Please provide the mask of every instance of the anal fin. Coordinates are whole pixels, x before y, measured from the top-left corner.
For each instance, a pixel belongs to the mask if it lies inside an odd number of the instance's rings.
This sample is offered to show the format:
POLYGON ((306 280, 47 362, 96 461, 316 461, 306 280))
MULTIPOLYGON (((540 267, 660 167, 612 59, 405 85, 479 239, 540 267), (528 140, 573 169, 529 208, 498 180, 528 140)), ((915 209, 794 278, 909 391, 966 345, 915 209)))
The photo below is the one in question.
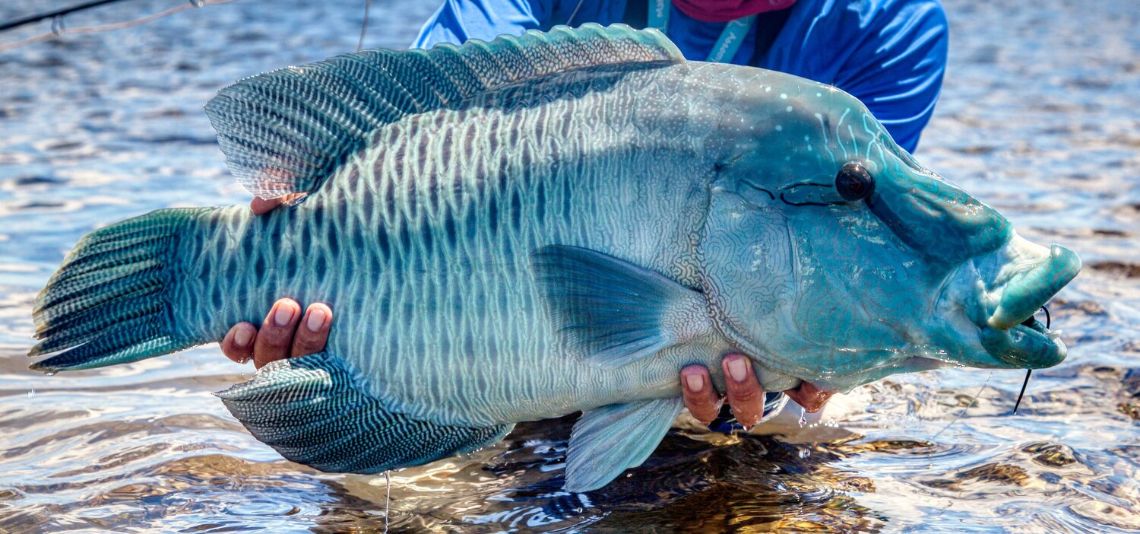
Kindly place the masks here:
POLYGON ((567 452, 565 491, 584 492, 597 489, 609 483, 627 469, 641 465, 657 447, 683 406, 682 397, 609 405, 584 412, 581 419, 574 425, 567 452))
POLYGON ((482 427, 447 426, 418 420, 387 409, 380 400, 366 393, 362 383, 339 357, 323 352, 306 356, 276 361, 265 366, 250 380, 218 393, 226 407, 257 439, 272 447, 289 460, 311 466, 322 471, 370 474, 397 468, 418 465, 456 454, 472 451, 496 442, 508 433, 513 425, 482 427))

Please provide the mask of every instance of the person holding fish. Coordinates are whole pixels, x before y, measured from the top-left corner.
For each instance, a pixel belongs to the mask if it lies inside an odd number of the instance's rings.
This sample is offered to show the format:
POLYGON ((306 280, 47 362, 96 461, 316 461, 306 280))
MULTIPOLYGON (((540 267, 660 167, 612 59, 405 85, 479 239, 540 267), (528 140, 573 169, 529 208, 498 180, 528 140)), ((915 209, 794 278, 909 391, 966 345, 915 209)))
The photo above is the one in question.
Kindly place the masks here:
MULTIPOLYGON (((555 25, 576 26, 590 21, 602 24, 625 23, 636 28, 653 27, 664 32, 689 60, 749 65, 788 73, 836 86, 860 99, 889 132, 899 146, 913 153, 940 92, 947 53, 948 31, 944 10, 938 0, 891 1, 883 0, 837 2, 819 0, 637 0, 605 2, 582 0, 446 0, 426 23, 412 47, 428 48, 440 43, 459 44, 473 38, 488 41, 501 34, 517 35, 532 29, 548 30, 555 25)), ((237 362, 253 361, 258 368, 274 360, 317 353, 325 347, 332 321, 332 309, 316 302, 303 311, 297 302, 287 298, 276 301, 260 327, 244 322, 233 326, 220 345, 225 355, 237 362)), ((762 390, 747 356, 728 353, 722 360, 728 406, 743 427, 751 427, 773 415, 784 405, 784 394, 762 390)), ((692 415, 715 430, 730 430, 723 415, 718 419, 722 400, 704 366, 692 365, 682 369, 680 378, 685 404, 692 415)), ((804 381, 797 388, 783 392, 809 412, 820 411, 831 395, 804 381)), ((255 214, 267 213, 287 200, 254 198, 250 205, 255 214)))
MULTIPOLYGON (((836 86, 769 69, 688 59, 660 30, 587 23, 423 49, 363 51, 247 77, 219 91, 204 107, 231 172, 256 198, 296 200, 263 216, 244 206, 164 208, 98 228, 81 238, 33 301, 32 369, 49 373, 125 364, 219 341, 264 365, 250 379, 216 393, 228 411, 258 439, 288 459, 326 472, 375 474, 477 450, 501 441, 516 424, 581 413, 568 441, 562 488, 571 493, 602 488, 648 459, 687 404, 699 413, 724 390, 742 425, 762 420, 761 389, 806 404, 889 376, 953 366, 1033 371, 1058 365, 1069 352, 1062 338, 1033 315, 1079 274, 1080 256, 1059 244, 1039 245, 1019 235, 1010 220, 915 160, 861 100, 836 86), (272 308, 260 336, 252 325, 232 326, 260 315, 272 308), (282 294, 311 305, 308 313, 282 294)), ((894 49, 902 37, 864 51, 835 37, 847 59, 894 49)), ((890 31, 849 20, 836 26, 881 36, 890 31)), ((920 92, 927 84, 899 95, 863 99, 891 102, 920 92)), ((918 50, 931 40, 921 37, 900 50, 918 50)), ((887 58, 872 73, 907 62, 887 58)), ((797 26, 794 7, 780 35, 797 26)))

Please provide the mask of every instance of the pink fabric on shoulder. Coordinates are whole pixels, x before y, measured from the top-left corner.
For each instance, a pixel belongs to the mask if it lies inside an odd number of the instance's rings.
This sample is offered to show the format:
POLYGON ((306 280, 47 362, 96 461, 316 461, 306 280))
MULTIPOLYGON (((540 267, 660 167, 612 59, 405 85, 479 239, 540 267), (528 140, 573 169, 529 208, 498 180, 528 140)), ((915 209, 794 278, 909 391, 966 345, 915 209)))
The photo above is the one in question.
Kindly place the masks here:
POLYGON ((760 13, 785 9, 791 7, 796 0, 672 0, 673 5, 685 14, 694 19, 709 22, 725 22, 760 13))

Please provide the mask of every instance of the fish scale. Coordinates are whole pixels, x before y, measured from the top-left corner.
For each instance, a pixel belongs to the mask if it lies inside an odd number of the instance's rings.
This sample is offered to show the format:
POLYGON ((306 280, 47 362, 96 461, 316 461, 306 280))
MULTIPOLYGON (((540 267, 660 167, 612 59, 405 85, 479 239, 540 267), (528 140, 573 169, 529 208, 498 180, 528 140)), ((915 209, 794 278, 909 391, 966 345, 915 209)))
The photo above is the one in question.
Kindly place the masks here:
MULTIPOLYGON (((395 328, 391 318, 384 320, 388 330, 403 334, 399 342, 425 345, 424 354, 440 354, 440 358, 396 359, 395 365, 384 370, 363 362, 364 374, 404 385, 407 395, 401 401, 408 404, 414 394, 420 398, 416 405, 445 407, 463 398, 461 409, 483 413, 495 406, 502 406, 522 394, 552 391, 549 383, 536 385, 522 377, 509 381, 498 381, 500 390, 481 391, 463 378, 482 368, 529 368, 525 360, 556 351, 549 335, 538 336, 512 327, 532 311, 541 312, 534 291, 505 291, 508 280, 525 280, 527 257, 517 258, 512 251, 534 249, 542 232, 544 240, 563 241, 559 229, 570 225, 569 220, 554 224, 524 216, 516 218, 489 216, 488 210, 505 210, 514 199, 535 198, 535 188, 566 190, 547 183, 573 177, 552 175, 528 183, 514 175, 529 164, 526 155, 541 148, 520 151, 514 160, 505 160, 512 172, 497 167, 499 163, 487 148, 503 133, 478 131, 496 122, 465 113, 445 112, 454 118, 421 117, 406 126, 412 135, 397 135, 409 144, 427 147, 431 156, 441 156, 442 146, 428 141, 449 137, 432 128, 460 130, 456 138, 478 140, 477 144, 463 147, 464 158, 436 164, 451 164, 452 173, 437 177, 442 182, 458 179, 457 187, 441 187, 438 205, 426 201, 421 181, 410 180, 409 166, 394 160, 400 149, 378 152, 382 165, 363 161, 362 169, 399 169, 377 178, 378 189, 414 187, 418 194, 402 197, 405 203, 419 202, 419 209, 404 208, 403 217, 392 217, 407 225, 409 233, 418 234, 426 223, 414 214, 427 213, 437 217, 426 234, 434 237, 416 240, 409 251, 398 250, 385 267, 393 272, 407 272, 393 290, 393 302, 417 311, 406 315, 419 321, 407 329, 395 328), (455 379, 448 388, 458 393, 443 396, 438 385, 425 391, 416 384, 415 377, 427 376, 455 379), (483 339, 485 344, 474 351, 464 350, 464 344, 448 343, 445 339, 483 339), (484 320, 466 324, 462 317, 465 309, 485 309, 484 320), (444 268, 443 262, 472 266, 479 280, 472 284, 462 269, 444 268), (476 239, 452 240, 445 235, 449 225, 438 221, 450 218, 458 235, 474 235, 476 239), (432 312, 432 303, 466 300, 466 305, 432 312), (444 323, 455 333, 449 336, 434 335, 444 323), (451 373, 440 367, 470 362, 451 373), (479 183, 481 176, 499 176, 498 181, 479 183), (420 273, 427 275, 421 281, 407 276, 420 273), (450 209, 432 214, 432 208, 444 206, 450 209), (432 273, 447 273, 442 280, 432 273), (431 249, 423 247, 425 242, 433 243, 431 249), (479 301, 502 304, 486 306, 479 301), (484 169, 468 173, 463 169, 484 169), (474 217, 463 216, 474 210, 474 217), (486 221, 497 221, 494 227, 486 221)), ((566 117, 572 110, 530 114, 511 130, 523 129, 523 136, 545 117, 566 117)), ((563 201, 556 195, 543 195, 551 206, 544 213, 554 214, 563 201)), ((535 214, 535 209, 510 209, 515 214, 535 214)), ((550 382, 551 373, 536 379, 550 382)), ((412 410, 412 414, 425 417, 429 414, 412 410)), ((513 121, 499 121, 510 128, 513 121)), ((404 152, 415 157, 416 149, 404 152)))
MULTIPOLYGON (((377 135, 376 148, 361 151, 323 188, 295 209, 290 220, 244 216, 236 227, 234 212, 219 212, 215 231, 201 235, 202 251, 184 250, 180 256, 199 258, 178 310, 199 310, 198 323, 215 338, 236 321, 254 317, 278 296, 289 295, 306 302, 324 300, 336 308, 362 310, 338 319, 329 349, 345 357, 371 379, 374 392, 411 415, 442 423, 491 424, 547 417, 566 408, 550 400, 575 396, 573 389, 589 389, 595 397, 611 396, 618 382, 581 365, 580 359, 564 357, 541 373, 518 373, 509 379, 466 381, 478 369, 531 369, 549 354, 562 353, 540 302, 525 252, 550 242, 606 249, 641 245, 640 256, 651 258, 664 254, 643 245, 654 240, 627 235, 652 213, 662 213, 647 202, 672 197, 649 195, 646 187, 633 181, 613 192, 611 202, 574 203, 574 195, 595 196, 613 173, 629 174, 628 165, 642 165, 642 160, 622 151, 584 163, 567 155, 590 154, 585 150, 559 151, 560 143, 606 151, 607 144, 622 147, 630 133, 620 125, 564 127, 560 121, 573 121, 577 108, 626 107, 632 113, 640 108, 620 103, 653 102, 645 95, 629 91, 589 95, 583 100, 553 100, 533 109, 504 116, 495 107, 483 112, 446 110, 414 117, 377 135), (214 285, 228 281, 208 275, 219 263, 258 265, 258 258, 273 258, 269 266, 299 262, 299 269, 273 269, 221 293, 233 296, 219 308, 236 313, 207 312, 195 296, 219 291, 214 285), (365 242, 388 241, 389 254, 337 246, 370 259, 329 253, 330 247, 357 229, 369 229, 365 242), (324 277, 319 265, 380 265, 380 276, 324 277), (393 203, 377 203, 367 219, 352 201, 358 197, 384 198, 387 191, 403 191, 393 203), (457 132, 452 138, 470 140, 450 161, 443 159, 445 131, 457 132), (525 146, 504 159, 488 148, 506 146, 508 136, 520 139, 525 146), (436 169, 439 186, 432 196, 419 177, 436 169), (386 300, 389 314, 370 313, 368 300, 386 300), (535 132, 571 131, 576 135, 556 142, 535 132), (612 228, 602 236, 570 233, 570 228, 612 228), (469 309, 485 310, 477 322, 464 319, 469 309), (536 161, 557 162, 549 173, 535 168, 536 161), (452 343, 453 339, 481 339, 482 345, 452 343), (296 239, 291 236, 307 233, 331 239, 296 239), (370 295, 370 299, 344 301, 343 295, 370 295), (639 213, 627 208, 638 203, 649 208, 639 213), (288 246, 292 242, 310 242, 303 250, 288 246), (541 210, 532 203, 537 197, 545 200, 541 210), (471 239, 449 239, 449 231, 471 239), (226 241, 244 235, 241 245, 226 241), (498 132, 486 131, 494 124, 502 125, 498 132), (480 385, 491 382, 498 387, 488 390, 480 385), (408 359, 408 353, 428 356, 408 359)), ((675 241, 662 242, 670 251, 677 248, 675 241)))

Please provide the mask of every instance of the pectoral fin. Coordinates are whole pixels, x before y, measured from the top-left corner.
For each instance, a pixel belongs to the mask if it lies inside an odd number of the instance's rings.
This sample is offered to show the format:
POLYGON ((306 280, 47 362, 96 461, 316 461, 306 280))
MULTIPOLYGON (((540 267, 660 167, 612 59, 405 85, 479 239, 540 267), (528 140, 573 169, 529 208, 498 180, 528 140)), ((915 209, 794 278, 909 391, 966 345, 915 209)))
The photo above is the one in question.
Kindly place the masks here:
POLYGON ((556 325, 571 345, 579 348, 593 361, 615 367, 649 356, 669 346, 682 343, 711 330, 703 295, 655 272, 608 255, 580 247, 555 245, 541 248, 531 256, 540 289, 546 298, 556 325))
POLYGON ((585 412, 573 428, 567 455, 565 491, 584 492, 600 488, 610 482, 627 469, 641 465, 657 447, 683 406, 682 398, 679 397, 610 405, 585 412))

